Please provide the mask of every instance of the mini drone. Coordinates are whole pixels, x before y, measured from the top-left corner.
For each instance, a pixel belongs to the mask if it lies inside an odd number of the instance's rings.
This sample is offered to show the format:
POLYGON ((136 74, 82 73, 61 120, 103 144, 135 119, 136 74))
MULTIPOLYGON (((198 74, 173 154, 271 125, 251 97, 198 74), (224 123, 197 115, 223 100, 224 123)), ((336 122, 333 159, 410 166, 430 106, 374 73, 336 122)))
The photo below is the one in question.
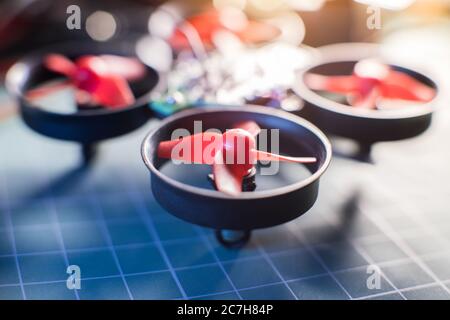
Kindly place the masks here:
POLYGON ((371 148, 374 143, 381 141, 394 141, 414 137, 424 132, 430 125, 434 109, 433 105, 439 93, 436 83, 428 77, 410 67, 395 63, 389 63, 389 59, 383 60, 379 45, 360 43, 342 43, 319 48, 316 62, 304 69, 299 71, 296 83, 293 89, 305 102, 304 108, 297 113, 307 119, 329 134, 352 139, 359 143, 362 158, 369 157, 371 148))
POLYGON ((135 58, 133 43, 123 42, 108 42, 104 43, 85 41, 47 48, 31 54, 15 64, 8 72, 6 82, 8 89, 18 100, 22 118, 28 126, 39 133, 53 138, 78 142, 82 145, 83 160, 87 163, 93 157, 96 145, 99 141, 125 134, 143 125, 153 115, 147 106, 151 93, 162 87, 161 75, 154 69, 144 65, 135 58), (73 90, 74 109, 67 111, 62 106, 62 101, 52 103, 51 108, 41 107, 39 101, 68 88, 73 90))

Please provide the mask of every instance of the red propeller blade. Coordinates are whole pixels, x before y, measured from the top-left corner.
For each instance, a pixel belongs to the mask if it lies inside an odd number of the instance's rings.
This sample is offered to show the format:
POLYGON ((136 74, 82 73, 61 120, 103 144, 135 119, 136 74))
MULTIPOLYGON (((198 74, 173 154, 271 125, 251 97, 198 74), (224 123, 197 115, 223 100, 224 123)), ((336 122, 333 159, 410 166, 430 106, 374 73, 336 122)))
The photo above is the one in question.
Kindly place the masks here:
POLYGON ((340 94, 347 94, 353 92, 358 92, 360 89, 360 81, 356 77, 352 76, 327 76, 316 74, 310 73, 305 76, 305 81, 308 86, 313 90, 317 90, 326 91, 332 92, 340 94))
POLYGON ((360 78, 378 80, 377 84, 380 88, 378 95, 386 98, 410 100, 417 101, 430 101, 435 95, 434 89, 418 81, 406 73, 394 70, 389 66, 376 59, 365 59, 360 61, 355 65, 354 70, 355 75, 360 78))
POLYGON ((351 105, 358 108, 367 109, 376 109, 377 105, 377 101, 381 98, 379 86, 374 86, 371 91, 363 95, 359 94, 354 95, 356 96, 349 96, 348 100, 351 105))
POLYGON ((98 84, 95 90, 91 92, 92 97, 99 105, 106 106, 112 108, 119 108, 127 106, 133 104, 135 100, 134 96, 129 86, 127 81, 122 77, 114 74, 110 74, 105 76, 100 77, 98 84))
POLYGON ((376 105, 382 98, 429 102, 435 95, 435 90, 417 80, 405 73, 394 70, 389 66, 374 59, 366 59, 358 62, 354 68, 354 74, 350 76, 326 76, 315 74, 307 74, 305 78, 306 83, 312 90, 321 90, 348 95, 348 99, 351 105, 360 108, 374 109, 378 107, 376 105))
MULTIPOLYGON (((212 46, 214 34, 221 30, 227 30, 234 33, 237 36, 245 43, 259 43, 269 41, 280 35, 281 31, 276 27, 264 22, 248 20, 241 30, 232 30, 225 25, 222 20, 221 12, 217 10, 209 10, 198 15, 189 18, 186 22, 195 29, 204 45, 208 47, 212 46)), ((171 46, 178 50, 190 48, 190 44, 185 35, 178 27, 169 40, 171 46)))
POLYGON ((392 70, 389 74, 384 80, 381 85, 381 92, 384 97, 389 98, 395 98, 409 100, 413 100, 427 102, 433 99, 435 95, 435 90, 432 88, 418 81, 412 77, 404 73, 397 71, 392 70))
POLYGON ((108 69, 110 73, 116 74, 124 78, 129 81, 133 81, 142 78, 145 74, 146 70, 144 66, 138 59, 119 56, 113 55, 102 55, 98 56, 106 63, 108 69))
POLYGON ((280 161, 298 163, 313 163, 317 161, 318 160, 314 157, 293 157, 274 154, 267 152, 255 149, 251 151, 255 154, 257 160, 262 161, 280 161))
POLYGON ((26 94, 26 98, 30 100, 42 98, 43 97, 56 92, 57 91, 65 89, 73 85, 67 80, 63 80, 56 83, 51 84, 51 85, 39 87, 34 89, 28 90, 26 94))
POLYGON ((188 163, 207 164, 213 164, 215 154, 214 152, 221 149, 222 139, 221 140, 222 135, 214 132, 204 132, 196 134, 180 138, 180 139, 164 141, 160 142, 158 148, 158 157, 168 159, 173 159, 183 161, 188 163), (208 150, 211 150, 211 154, 208 154, 208 150))
POLYGON ((94 106, 99 104, 95 101, 93 101, 91 94, 86 91, 82 90, 76 90, 75 93, 75 99, 77 104, 79 105, 83 105, 84 107, 89 106, 96 107, 94 106))
POLYGON ((249 20, 246 27, 241 31, 237 32, 238 37, 245 43, 260 43, 270 41, 275 38, 279 36, 281 32, 278 28, 274 26, 264 22, 254 21, 249 20))
POLYGON ((215 161, 213 165, 213 172, 214 180, 217 190, 233 196, 237 196, 241 193, 242 189, 243 176, 237 172, 232 170, 230 166, 224 163, 223 158, 224 156, 221 150, 217 150, 215 157, 215 161))
POLYGON ((254 121, 246 121, 238 123, 233 127, 235 128, 239 128, 247 131, 252 135, 255 137, 260 133, 261 129, 258 124, 254 121))

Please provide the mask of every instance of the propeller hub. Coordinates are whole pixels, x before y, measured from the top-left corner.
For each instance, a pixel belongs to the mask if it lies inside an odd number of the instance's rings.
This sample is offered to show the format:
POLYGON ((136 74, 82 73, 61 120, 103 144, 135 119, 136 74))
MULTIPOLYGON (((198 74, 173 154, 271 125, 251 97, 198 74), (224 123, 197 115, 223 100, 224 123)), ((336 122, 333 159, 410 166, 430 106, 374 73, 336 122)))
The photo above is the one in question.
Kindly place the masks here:
POLYGON ((227 130, 223 135, 223 148, 224 162, 237 174, 244 176, 254 167, 256 160, 252 152, 252 150, 256 149, 256 139, 247 131, 239 128, 227 130))
POLYGON ((99 78, 97 74, 91 70, 87 68, 78 68, 72 78, 77 88, 84 90, 88 92, 92 92, 98 87, 99 78))

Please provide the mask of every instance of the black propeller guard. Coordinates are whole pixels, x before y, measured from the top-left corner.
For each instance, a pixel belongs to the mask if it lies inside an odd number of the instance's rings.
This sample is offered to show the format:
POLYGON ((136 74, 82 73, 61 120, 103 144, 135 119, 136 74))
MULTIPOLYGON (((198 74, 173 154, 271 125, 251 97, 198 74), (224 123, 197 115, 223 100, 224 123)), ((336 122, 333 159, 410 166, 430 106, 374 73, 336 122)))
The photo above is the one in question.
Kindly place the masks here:
POLYGON ((125 108, 116 110, 102 108, 94 108, 90 110, 82 109, 75 113, 69 114, 52 112, 35 106, 24 97, 25 92, 39 83, 58 77, 57 75, 46 69, 42 64, 43 57, 49 53, 60 53, 72 59, 85 54, 109 54, 135 57, 134 42, 115 41, 102 43, 87 40, 80 42, 76 42, 45 48, 29 55, 18 62, 9 70, 6 79, 6 84, 9 91, 18 101, 22 118, 27 125, 37 132, 46 136, 58 139, 79 142, 82 146, 83 159, 86 163, 94 156, 96 143, 102 140, 122 135, 138 128, 148 121, 152 115, 152 111, 148 107, 151 92, 164 89, 164 77, 152 68, 145 66, 146 74, 143 79, 129 83, 136 98, 135 104, 125 108))
MULTIPOLYGON (((319 49, 315 63, 298 72, 297 79, 293 89, 305 102, 304 108, 296 113, 310 121, 328 134, 351 139, 359 143, 360 147, 360 154, 356 156, 360 159, 369 158, 371 147, 375 142, 401 140, 416 136, 426 131, 431 124, 434 103, 439 93, 436 89, 436 95, 432 101, 420 105, 403 107, 397 110, 370 110, 358 109, 326 98, 312 90, 304 83, 305 75, 310 72, 326 75, 351 75, 356 62, 362 59, 377 57, 381 55, 379 45, 366 43, 344 43, 325 46, 319 49)), ((389 65, 394 69, 401 71, 428 85, 433 88, 438 89, 437 84, 427 76, 408 67, 395 63, 389 65)))
POLYGON ((159 126, 148 134, 143 141, 141 151, 144 162, 150 171, 152 192, 155 198, 168 212, 188 222, 219 230, 216 234, 220 242, 228 246, 245 243, 249 238, 251 229, 270 227, 287 222, 300 216, 312 207, 318 196, 319 178, 326 170, 331 159, 331 147, 329 141, 321 131, 307 121, 284 111, 248 105, 239 107, 223 106, 209 106, 190 109, 176 114, 162 121, 159 126), (306 165, 312 175, 306 179, 283 187, 270 190, 246 192, 237 197, 230 196, 221 192, 197 187, 179 182, 164 174, 159 170, 164 163, 171 160, 158 158, 156 152, 159 142, 170 139, 174 129, 183 128, 193 132, 193 121, 201 120, 203 129, 216 128, 222 131, 233 127, 235 123, 248 120, 256 121, 261 128, 280 129, 280 152, 294 156, 303 153, 317 158, 317 162, 306 165))

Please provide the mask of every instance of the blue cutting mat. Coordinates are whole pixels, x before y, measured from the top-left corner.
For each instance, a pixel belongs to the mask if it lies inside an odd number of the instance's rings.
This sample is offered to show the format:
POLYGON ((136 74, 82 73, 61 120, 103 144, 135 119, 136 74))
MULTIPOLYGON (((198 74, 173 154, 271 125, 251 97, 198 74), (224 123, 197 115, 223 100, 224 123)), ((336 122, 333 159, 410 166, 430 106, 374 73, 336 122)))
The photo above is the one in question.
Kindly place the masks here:
POLYGON ((335 157, 321 184, 319 200, 310 212, 296 220, 281 226, 254 232, 251 243, 241 250, 225 249, 217 243, 211 231, 178 220, 163 210, 154 200, 150 191, 148 173, 140 158, 139 149, 142 138, 156 121, 131 134, 102 144, 98 161, 89 169, 80 169, 78 148, 75 144, 48 139, 30 131, 17 116, 0 123, 0 299, 315 299, 399 299, 450 298, 450 179, 448 138, 450 133, 448 110, 442 110, 433 128, 424 135, 413 140, 377 145, 374 150, 375 165, 335 157), (67 265, 78 265, 81 269, 81 290, 70 290, 66 288, 67 265), (367 289, 368 265, 378 265, 382 275, 379 289, 367 289))

